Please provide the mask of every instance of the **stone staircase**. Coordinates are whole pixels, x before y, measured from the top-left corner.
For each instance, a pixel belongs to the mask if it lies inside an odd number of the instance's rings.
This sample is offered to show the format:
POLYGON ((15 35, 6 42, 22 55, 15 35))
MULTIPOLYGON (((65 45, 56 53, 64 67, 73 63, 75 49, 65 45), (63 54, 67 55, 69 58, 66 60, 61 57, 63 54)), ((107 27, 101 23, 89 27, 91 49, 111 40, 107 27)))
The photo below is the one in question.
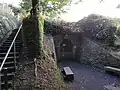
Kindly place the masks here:
MULTIPOLYGON (((8 81, 8 85, 7 86, 8 86, 8 90, 13 90, 13 85, 12 87, 13 83, 13 80, 15 76, 16 62, 14 58, 15 55, 17 61, 17 59, 18 59, 21 48, 22 43, 21 45, 21 38, 19 34, 16 40, 15 46, 16 54, 14 54, 14 44, 12 47, 12 49, 11 49, 9 54, 4 65, 3 66, 2 70, 0 74, 1 78, 1 90, 6 90, 5 87, 6 85, 5 84, 6 79, 8 81), (5 73, 6 71, 7 75, 6 77, 4 73, 5 73)), ((1 47, 0 45, 0 67, 2 63, 9 48, 16 34, 17 30, 14 30, 13 32, 8 38, 2 45, 1 47)))

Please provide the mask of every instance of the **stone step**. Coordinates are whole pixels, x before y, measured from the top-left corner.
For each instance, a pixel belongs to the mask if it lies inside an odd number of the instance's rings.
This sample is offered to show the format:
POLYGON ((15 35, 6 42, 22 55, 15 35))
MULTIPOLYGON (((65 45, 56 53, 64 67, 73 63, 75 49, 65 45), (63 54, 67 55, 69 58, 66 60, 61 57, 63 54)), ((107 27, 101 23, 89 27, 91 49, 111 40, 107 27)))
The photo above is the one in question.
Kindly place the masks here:
MULTIPOLYGON (((1 84, 1 90, 5 90, 5 83, 3 81, 1 84)), ((12 81, 8 81, 8 88, 11 88, 12 86, 13 81, 12 83, 12 81)))
POLYGON ((13 66, 9 67, 4 67, 3 68, 1 72, 2 74, 6 68, 7 68, 7 73, 11 73, 15 72, 15 67, 13 66))
MULTIPOLYGON (((7 73, 7 76, 8 80, 12 80, 15 76, 15 73, 7 73)), ((4 82, 4 74, 1 74, 1 82, 4 82)))
MULTIPOLYGON (((15 64, 14 60, 10 62, 5 62, 4 67, 8 67, 15 66, 15 64)), ((0 66, 2 63, 1 61, 0 66)))

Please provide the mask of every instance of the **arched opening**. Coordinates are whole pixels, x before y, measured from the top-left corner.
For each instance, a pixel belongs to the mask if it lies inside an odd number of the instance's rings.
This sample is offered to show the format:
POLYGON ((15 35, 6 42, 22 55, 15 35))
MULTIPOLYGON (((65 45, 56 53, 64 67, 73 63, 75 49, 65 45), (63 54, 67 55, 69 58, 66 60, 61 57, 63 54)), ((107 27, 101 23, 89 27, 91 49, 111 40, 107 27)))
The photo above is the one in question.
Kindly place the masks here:
POLYGON ((70 40, 66 39, 64 39, 60 46, 61 46, 60 51, 61 52, 72 52, 73 48, 72 50, 73 46, 73 45, 70 40))
POLYGON ((60 45, 60 59, 63 59, 61 60, 65 59, 65 60, 69 59, 73 59, 73 45, 71 41, 72 40, 64 39, 60 45))

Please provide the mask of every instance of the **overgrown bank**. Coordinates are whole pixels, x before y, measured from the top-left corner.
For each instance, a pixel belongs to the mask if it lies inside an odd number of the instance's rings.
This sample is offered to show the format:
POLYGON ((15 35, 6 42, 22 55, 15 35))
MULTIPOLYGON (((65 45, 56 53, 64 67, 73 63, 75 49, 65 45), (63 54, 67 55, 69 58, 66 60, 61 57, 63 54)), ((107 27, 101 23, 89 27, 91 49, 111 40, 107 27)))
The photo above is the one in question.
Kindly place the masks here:
POLYGON ((18 63, 19 63, 18 66, 15 81, 15 86, 14 84, 15 90, 67 90, 67 88, 64 84, 61 77, 60 72, 60 71, 57 66, 57 62, 53 59, 51 50, 48 48, 49 46, 46 41, 48 40, 44 40, 44 44, 43 42, 44 47, 42 55, 42 60, 41 57, 36 57, 35 53, 35 44, 36 44, 34 40, 36 39, 34 28, 35 23, 31 21, 33 20, 27 19, 25 22, 23 29, 24 29, 24 44, 23 53, 22 53, 18 63))

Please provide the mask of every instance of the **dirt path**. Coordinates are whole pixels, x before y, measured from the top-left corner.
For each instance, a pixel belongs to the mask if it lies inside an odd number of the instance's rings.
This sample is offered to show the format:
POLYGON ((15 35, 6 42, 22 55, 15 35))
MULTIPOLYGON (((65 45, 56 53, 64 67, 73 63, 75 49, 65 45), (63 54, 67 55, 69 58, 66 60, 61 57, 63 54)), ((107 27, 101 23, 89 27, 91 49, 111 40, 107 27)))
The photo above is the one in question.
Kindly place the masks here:
POLYGON ((77 63, 79 62, 67 61, 62 61, 61 63, 61 67, 65 66, 69 66, 72 70, 74 72, 75 76, 73 83, 67 83, 68 85, 71 89, 72 90, 118 90, 113 88, 116 88, 117 86, 117 88, 120 87, 120 77, 116 76, 114 76, 104 73, 105 72, 98 69, 93 68, 89 66, 86 66, 82 64, 77 63), (112 88, 109 88, 109 86, 112 87, 112 88))

